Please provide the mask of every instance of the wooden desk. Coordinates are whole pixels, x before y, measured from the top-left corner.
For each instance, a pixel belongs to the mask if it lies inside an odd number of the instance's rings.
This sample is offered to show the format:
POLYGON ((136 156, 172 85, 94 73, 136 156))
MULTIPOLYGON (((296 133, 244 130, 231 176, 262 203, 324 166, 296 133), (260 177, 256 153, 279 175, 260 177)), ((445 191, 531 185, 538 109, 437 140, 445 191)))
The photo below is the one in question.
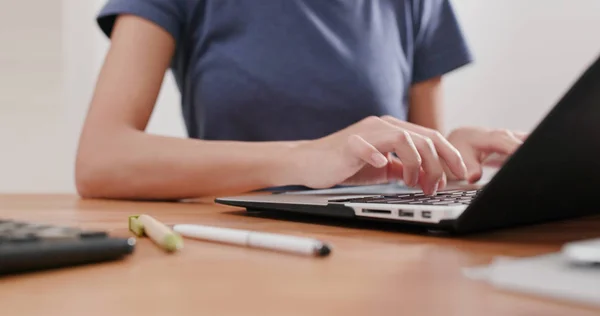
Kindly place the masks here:
POLYGON ((492 233, 458 240, 422 236, 395 231, 388 226, 359 226, 329 221, 310 223, 303 218, 281 219, 253 217, 233 208, 214 205, 210 202, 186 203, 145 203, 81 200, 73 196, 0 196, 0 217, 80 226, 85 228, 104 229, 118 236, 130 236, 127 229, 127 215, 139 213, 148 213, 167 223, 196 223, 318 237, 331 242, 335 248, 331 256, 324 259, 305 258, 251 249, 187 240, 183 251, 171 255, 164 253, 146 239, 139 240, 135 253, 124 261, 10 277, 0 279, 0 310, 2 315, 310 315, 543 315, 598 315, 600 311, 575 305, 497 291, 486 285, 465 278, 461 273, 462 267, 489 262, 496 255, 520 256, 540 254, 557 250, 563 242, 600 235, 600 220, 575 221, 492 233))

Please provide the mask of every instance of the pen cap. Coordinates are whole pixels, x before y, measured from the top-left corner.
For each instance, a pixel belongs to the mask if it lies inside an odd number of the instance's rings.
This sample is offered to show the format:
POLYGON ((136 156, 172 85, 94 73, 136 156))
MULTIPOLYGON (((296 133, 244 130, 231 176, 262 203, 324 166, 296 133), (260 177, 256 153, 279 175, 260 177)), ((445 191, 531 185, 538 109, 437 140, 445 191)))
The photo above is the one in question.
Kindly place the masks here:
POLYGON ((129 221, 129 230, 137 236, 140 237, 144 235, 144 227, 143 223, 139 220, 139 215, 132 215, 134 216, 129 216, 128 223, 129 221))

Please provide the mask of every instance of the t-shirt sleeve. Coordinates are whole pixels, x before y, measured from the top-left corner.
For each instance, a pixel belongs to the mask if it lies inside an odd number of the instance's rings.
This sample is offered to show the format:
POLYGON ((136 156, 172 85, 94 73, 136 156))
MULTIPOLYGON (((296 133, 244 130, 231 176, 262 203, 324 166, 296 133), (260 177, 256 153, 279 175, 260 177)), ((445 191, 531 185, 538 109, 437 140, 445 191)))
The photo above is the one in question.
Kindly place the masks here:
POLYGON ((185 21, 185 9, 181 0, 109 0, 101 10, 97 17, 97 22, 100 28, 106 36, 110 37, 112 32, 115 21, 118 16, 122 14, 128 14, 138 16, 156 24, 161 27, 174 37, 175 41, 179 41, 182 31, 182 26, 185 21))
POLYGON ((412 82, 416 83, 440 76, 466 65, 473 61, 472 55, 469 49, 460 25, 458 21, 450 0, 421 0, 418 12, 418 23, 416 27, 415 45, 412 82))

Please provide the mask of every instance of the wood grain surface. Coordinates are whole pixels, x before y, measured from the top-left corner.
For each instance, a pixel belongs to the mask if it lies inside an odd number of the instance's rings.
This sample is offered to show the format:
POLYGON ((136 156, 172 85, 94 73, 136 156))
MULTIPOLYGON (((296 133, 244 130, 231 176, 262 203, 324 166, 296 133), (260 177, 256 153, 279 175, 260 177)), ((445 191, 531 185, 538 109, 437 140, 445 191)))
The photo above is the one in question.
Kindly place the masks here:
POLYGON ((186 239, 184 249, 176 254, 165 253, 146 238, 139 239, 134 254, 121 261, 0 278, 0 315, 294 315, 545 315, 600 315, 600 310, 570 303, 499 291, 483 283, 465 278, 462 272, 463 268, 490 262, 496 256, 528 256, 557 251, 564 242, 600 236, 600 219, 593 218, 510 229, 463 237, 433 236, 393 225, 265 214, 249 214, 240 209, 216 205, 209 200, 185 202, 135 202, 84 200, 68 195, 0 195, 0 218, 33 221, 106 230, 115 236, 132 237, 127 228, 127 216, 146 212, 167 224, 192 223, 314 237, 329 242, 334 248, 332 254, 325 258, 311 258, 186 239))

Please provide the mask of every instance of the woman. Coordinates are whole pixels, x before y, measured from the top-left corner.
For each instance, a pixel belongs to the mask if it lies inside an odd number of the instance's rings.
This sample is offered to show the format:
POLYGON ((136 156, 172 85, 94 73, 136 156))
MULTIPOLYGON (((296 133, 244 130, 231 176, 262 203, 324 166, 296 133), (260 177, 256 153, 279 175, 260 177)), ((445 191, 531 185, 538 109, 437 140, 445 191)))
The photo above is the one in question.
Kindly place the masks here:
POLYGON ((448 179, 479 180, 483 160, 491 153, 510 155, 522 142, 514 133, 476 128, 458 128, 446 138, 441 135, 440 83, 443 75, 470 62, 471 58, 450 4, 447 0, 196 0, 109 0, 98 17, 98 24, 112 42, 100 74, 80 141, 76 170, 77 189, 82 197, 142 199, 172 199, 236 193, 266 188, 293 185, 322 188, 343 184, 379 183, 399 179, 430 194, 444 187, 448 179), (165 72, 169 67, 173 71, 182 96, 182 108, 189 140, 146 134, 144 130, 153 109, 165 72))

